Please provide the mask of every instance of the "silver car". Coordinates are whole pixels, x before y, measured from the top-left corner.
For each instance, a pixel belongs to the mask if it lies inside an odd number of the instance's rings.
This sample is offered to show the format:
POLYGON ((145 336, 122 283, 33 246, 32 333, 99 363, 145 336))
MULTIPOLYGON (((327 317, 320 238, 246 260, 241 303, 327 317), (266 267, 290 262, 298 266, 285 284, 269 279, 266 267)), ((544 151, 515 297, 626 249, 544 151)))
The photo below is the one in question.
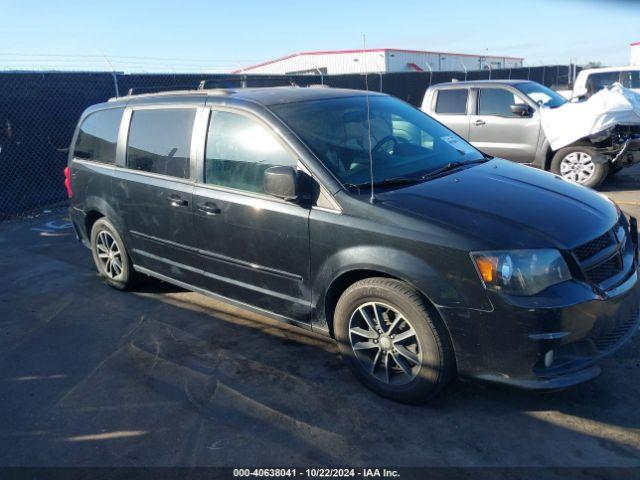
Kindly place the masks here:
POLYGON ((640 160, 640 128, 636 126, 617 126, 600 134, 587 137, 555 151, 550 146, 541 126, 540 107, 558 108, 568 101, 556 92, 538 83, 525 80, 489 80, 483 81, 455 82, 435 85, 429 88, 425 94, 421 109, 460 135, 486 154, 507 159, 553 172, 568 180, 590 187, 598 186, 606 177, 640 160))

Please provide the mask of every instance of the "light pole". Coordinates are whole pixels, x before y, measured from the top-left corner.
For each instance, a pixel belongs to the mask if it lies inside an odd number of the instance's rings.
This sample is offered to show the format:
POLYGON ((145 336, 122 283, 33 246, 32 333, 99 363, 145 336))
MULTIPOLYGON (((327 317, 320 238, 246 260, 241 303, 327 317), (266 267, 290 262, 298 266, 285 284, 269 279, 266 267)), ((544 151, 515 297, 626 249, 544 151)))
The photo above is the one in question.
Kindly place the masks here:
POLYGON ((466 66, 465 66, 463 61, 459 58, 458 59, 458 60, 463 69, 465 73, 465 82, 467 79, 467 70, 466 66))
POLYGON ((426 65, 429 70, 430 74, 429 81, 429 86, 431 86, 432 82, 432 77, 433 71, 431 66, 429 62, 427 61, 426 60, 426 65))

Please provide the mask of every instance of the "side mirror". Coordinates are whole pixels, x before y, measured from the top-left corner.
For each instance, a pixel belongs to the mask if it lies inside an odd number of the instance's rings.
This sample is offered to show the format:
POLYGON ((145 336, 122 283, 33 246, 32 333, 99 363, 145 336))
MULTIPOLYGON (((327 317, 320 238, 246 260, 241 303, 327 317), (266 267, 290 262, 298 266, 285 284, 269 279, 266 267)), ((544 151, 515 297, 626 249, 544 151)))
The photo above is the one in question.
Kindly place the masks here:
POLYGON ((574 102, 582 99, 588 95, 589 91, 587 87, 578 87, 573 90, 571 101, 574 102))
POLYGON ((532 112, 530 106, 526 104, 514 104, 516 105, 511 105, 510 108, 511 112, 518 116, 525 117, 531 116, 532 112))
POLYGON ((585 87, 579 87, 574 89, 573 94, 574 97, 580 97, 584 96, 588 94, 588 89, 585 87))
POLYGON ((264 171, 263 184, 265 193, 289 201, 298 199, 298 176, 297 172, 294 168, 286 166, 272 166, 264 171))

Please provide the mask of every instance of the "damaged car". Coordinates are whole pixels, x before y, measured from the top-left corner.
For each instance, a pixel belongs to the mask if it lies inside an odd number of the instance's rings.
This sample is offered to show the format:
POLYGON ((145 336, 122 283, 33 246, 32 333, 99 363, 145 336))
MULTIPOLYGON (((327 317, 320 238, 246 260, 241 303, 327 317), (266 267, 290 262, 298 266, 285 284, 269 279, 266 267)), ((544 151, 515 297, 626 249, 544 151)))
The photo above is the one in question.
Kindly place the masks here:
POLYGON ((422 106, 423 111, 441 122, 486 154, 551 171, 565 179, 592 188, 598 186, 607 176, 640 161, 640 105, 638 95, 618 84, 597 93, 584 102, 572 103, 554 91, 538 83, 525 80, 489 80, 483 81, 453 82, 431 86, 425 94, 422 106))

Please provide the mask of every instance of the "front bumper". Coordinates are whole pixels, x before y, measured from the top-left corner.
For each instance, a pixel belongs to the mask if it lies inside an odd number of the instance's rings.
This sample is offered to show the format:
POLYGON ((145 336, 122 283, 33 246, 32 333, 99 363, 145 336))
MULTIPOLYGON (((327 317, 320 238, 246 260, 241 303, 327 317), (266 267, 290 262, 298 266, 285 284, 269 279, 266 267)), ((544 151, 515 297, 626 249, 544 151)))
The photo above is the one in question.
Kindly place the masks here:
POLYGON ((600 373, 598 361, 614 352, 628 342, 640 326, 640 273, 636 262, 631 272, 623 282, 606 292, 598 291, 587 283, 570 281, 547 289, 543 297, 506 297, 488 292, 494 308, 492 312, 457 308, 439 309, 450 331, 460 376, 506 384, 527 389, 555 389, 568 387, 592 379, 600 373), (549 351, 553 351, 553 360, 549 363, 549 351))
POLYGON ((604 155, 613 165, 617 165, 623 167, 628 167, 638 163, 640 163, 640 136, 636 136, 628 139, 621 147, 615 148, 610 147, 605 149, 600 150, 604 155))

